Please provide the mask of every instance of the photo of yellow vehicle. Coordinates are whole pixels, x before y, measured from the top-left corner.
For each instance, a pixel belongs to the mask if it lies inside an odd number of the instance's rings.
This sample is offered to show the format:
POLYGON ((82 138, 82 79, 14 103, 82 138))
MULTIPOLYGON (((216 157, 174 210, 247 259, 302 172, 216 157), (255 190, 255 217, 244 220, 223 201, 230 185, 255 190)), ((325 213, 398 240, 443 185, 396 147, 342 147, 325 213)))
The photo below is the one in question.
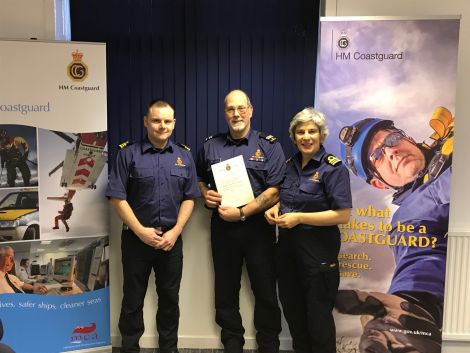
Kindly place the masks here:
POLYGON ((37 189, 23 189, 21 190, 8 192, 0 201, 0 241, 32 240, 40 238, 39 215, 39 208, 38 193, 37 189))

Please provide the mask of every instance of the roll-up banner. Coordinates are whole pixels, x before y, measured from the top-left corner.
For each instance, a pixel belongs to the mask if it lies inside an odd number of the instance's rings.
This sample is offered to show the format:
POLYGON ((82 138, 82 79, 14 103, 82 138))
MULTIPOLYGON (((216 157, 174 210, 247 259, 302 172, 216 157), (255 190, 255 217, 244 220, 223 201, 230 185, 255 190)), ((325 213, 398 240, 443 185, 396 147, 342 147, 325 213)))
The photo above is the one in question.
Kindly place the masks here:
POLYGON ((49 353, 85 350, 89 352, 110 345, 109 294, 109 239, 107 202, 104 193, 107 180, 107 127, 105 45, 68 42, 0 41, 0 155, 1 159, 0 180, 0 351, 23 353, 40 352, 49 353))
POLYGON ((341 280, 335 311, 339 352, 440 352, 443 309, 452 163, 455 111, 459 17, 426 19, 394 18, 326 18, 321 19, 321 32, 316 107, 327 115, 331 135, 326 142, 327 150, 339 156, 350 171, 353 200, 353 210, 349 223, 340 226, 342 244, 339 260, 341 280))

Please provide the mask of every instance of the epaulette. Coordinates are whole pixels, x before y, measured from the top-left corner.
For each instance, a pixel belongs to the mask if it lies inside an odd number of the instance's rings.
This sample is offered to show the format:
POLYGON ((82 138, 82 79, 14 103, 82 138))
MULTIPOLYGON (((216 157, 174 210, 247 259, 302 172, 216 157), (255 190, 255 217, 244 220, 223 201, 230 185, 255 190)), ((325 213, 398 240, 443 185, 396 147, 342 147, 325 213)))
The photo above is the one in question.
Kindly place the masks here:
POLYGON ((262 132, 260 132, 259 135, 259 137, 264 139, 270 142, 271 144, 275 142, 278 139, 275 136, 271 135, 266 135, 266 133, 262 132))
POLYGON ((207 137, 204 141, 204 143, 212 139, 213 138, 221 135, 221 133, 218 133, 207 137))
POLYGON ((292 156, 286 160, 285 163, 287 164, 293 161, 293 156, 292 156))
POLYGON ((189 147, 186 145, 182 143, 178 143, 178 142, 175 144, 182 148, 187 149, 185 150, 190 151, 190 147, 189 147))
POLYGON ((131 142, 128 140, 118 145, 119 149, 122 149, 128 146, 133 144, 133 142, 131 142))
POLYGON ((337 167, 335 166, 341 165, 342 161, 337 157, 331 154, 328 154, 325 158, 326 162, 332 166, 337 167))

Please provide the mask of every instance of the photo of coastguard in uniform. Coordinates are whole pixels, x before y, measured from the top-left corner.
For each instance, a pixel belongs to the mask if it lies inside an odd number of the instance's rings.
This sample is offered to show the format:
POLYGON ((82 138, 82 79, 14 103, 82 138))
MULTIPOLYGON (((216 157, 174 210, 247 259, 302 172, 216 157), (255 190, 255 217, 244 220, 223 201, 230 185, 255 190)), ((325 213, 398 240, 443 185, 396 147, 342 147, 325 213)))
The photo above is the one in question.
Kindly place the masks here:
POLYGON ((361 321, 364 328, 360 343, 362 351, 370 351, 371 347, 385 347, 396 341, 401 345, 409 347, 421 346, 426 347, 426 352, 439 352, 441 345, 441 333, 443 313, 448 223, 449 219, 451 167, 454 135, 454 119, 450 111, 443 107, 437 107, 430 118, 432 144, 418 143, 403 130, 399 129, 392 120, 377 118, 366 118, 342 129, 340 135, 342 157, 350 171, 377 189, 395 189, 391 202, 399 207, 392 216, 390 236, 412 238, 427 237, 434 245, 429 247, 411 246, 392 246, 396 267, 387 293, 369 292, 358 290, 341 290, 338 295, 337 309, 344 314, 365 315, 361 321), (402 331, 425 330, 429 336, 396 335, 389 333, 394 329, 402 331), (399 224, 413 227, 414 231, 401 232, 399 224))
POLYGON ((33 186, 38 186, 37 142, 36 129, 32 127, 17 125, 0 125, 0 187, 10 187, 33 186))

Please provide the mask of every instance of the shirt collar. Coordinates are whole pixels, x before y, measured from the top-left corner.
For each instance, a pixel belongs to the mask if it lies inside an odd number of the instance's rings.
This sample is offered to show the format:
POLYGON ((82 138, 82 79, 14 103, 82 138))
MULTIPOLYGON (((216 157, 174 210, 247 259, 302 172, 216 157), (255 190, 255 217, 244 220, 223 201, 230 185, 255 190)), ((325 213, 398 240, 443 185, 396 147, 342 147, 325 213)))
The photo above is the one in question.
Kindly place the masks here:
POLYGON ((150 150, 152 150, 156 152, 163 153, 167 151, 171 153, 172 153, 174 148, 174 143, 170 140, 169 139, 166 145, 163 149, 156 149, 151 143, 147 135, 146 135, 142 143, 142 153, 145 153, 149 151, 150 150))
POLYGON ((252 129, 250 129, 247 135, 243 138, 239 140, 235 140, 231 138, 229 130, 226 134, 226 140, 225 145, 229 145, 228 144, 239 146, 243 144, 248 145, 250 138, 253 133, 252 129))
MULTIPOLYGON (((323 145, 320 145, 320 149, 312 156, 311 160, 313 160, 317 162, 321 162, 322 158, 325 156, 326 152, 325 147, 324 149, 323 145)), ((295 161, 299 166, 301 165, 302 157, 300 150, 296 155, 295 161)))

